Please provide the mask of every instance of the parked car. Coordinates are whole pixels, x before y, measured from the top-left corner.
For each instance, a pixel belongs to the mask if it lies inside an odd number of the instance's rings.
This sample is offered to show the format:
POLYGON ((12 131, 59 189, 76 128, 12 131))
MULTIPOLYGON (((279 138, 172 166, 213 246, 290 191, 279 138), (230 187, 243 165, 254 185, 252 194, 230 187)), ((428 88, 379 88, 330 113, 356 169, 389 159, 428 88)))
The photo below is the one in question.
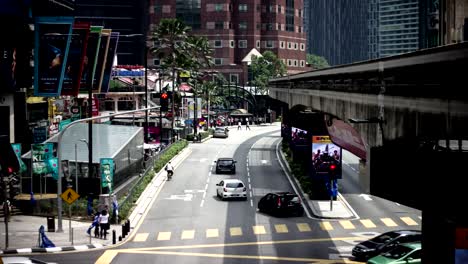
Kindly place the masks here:
POLYGON ((215 128, 213 135, 214 138, 227 138, 229 134, 228 129, 227 127, 219 127, 215 128))
POLYGON ((395 247, 389 251, 381 254, 372 258, 368 260, 368 264, 421 264, 421 243, 407 243, 405 244, 401 244, 395 247))
POLYGON ((293 193, 289 192, 277 192, 275 193, 269 193, 262 197, 258 203, 258 207, 259 211, 272 214, 283 215, 291 215, 302 216, 304 212, 304 209, 301 203, 301 200, 299 196, 293 193))
POLYGON ((218 158, 218 160, 214 161, 216 164, 216 174, 219 174, 223 172, 226 172, 234 174, 236 173, 236 165, 234 165, 238 162, 236 161, 232 158, 218 158))
POLYGON ((226 179, 216 184, 217 188, 217 196, 221 198, 223 200, 227 198, 241 198, 245 200, 247 200, 247 192, 245 184, 240 180, 238 179, 226 179))
POLYGON ((364 241, 358 244, 354 247, 352 251, 352 255, 357 259, 366 260, 379 254, 390 250, 403 243, 421 242, 422 236, 421 231, 415 230, 398 230, 384 233, 380 235, 369 240, 364 241))

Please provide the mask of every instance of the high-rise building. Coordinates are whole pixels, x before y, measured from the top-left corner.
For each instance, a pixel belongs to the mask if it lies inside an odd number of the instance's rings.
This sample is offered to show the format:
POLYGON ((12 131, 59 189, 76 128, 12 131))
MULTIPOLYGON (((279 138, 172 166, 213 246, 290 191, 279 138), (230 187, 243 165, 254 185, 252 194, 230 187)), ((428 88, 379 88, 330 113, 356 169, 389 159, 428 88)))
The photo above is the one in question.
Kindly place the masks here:
MULTIPOLYGON (((150 0, 150 30, 155 29, 162 18, 179 18, 192 28, 191 34, 207 37, 214 50, 213 59, 215 64, 213 68, 222 73, 232 82, 246 84, 248 80, 246 63, 242 61, 251 50, 255 49, 261 53, 265 51, 273 51, 286 65, 289 73, 301 72, 306 70, 305 52, 306 42, 303 26, 303 0, 279 0, 271 3, 259 0, 240 1, 228 0, 150 0)), ((159 60, 152 57, 148 62, 148 66, 158 66, 159 60)))
POLYGON ((369 30, 367 25, 368 17, 368 4, 369 0, 348 0, 344 1, 336 0, 311 0, 304 3, 305 17, 304 23, 307 39, 307 52, 315 55, 322 56, 327 60, 330 65, 338 65, 361 61, 368 59, 368 40, 369 30))
POLYGON ((400 54, 410 52, 419 49, 420 17, 419 0, 396 0, 392 1, 382 0, 371 0, 369 7, 370 15, 369 24, 370 32, 369 36, 370 58, 376 58, 400 54))

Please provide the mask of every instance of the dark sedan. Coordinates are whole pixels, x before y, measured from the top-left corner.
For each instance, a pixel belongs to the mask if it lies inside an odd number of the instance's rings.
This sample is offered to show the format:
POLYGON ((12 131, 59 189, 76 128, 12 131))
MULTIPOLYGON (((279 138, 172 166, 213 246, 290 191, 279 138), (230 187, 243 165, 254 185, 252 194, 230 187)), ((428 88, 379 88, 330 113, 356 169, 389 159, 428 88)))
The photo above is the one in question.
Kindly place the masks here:
POLYGON ((296 194, 289 192, 278 192, 274 193, 269 193, 262 197, 258 203, 258 208, 260 212, 263 212, 276 215, 289 215, 302 216, 304 212, 304 209, 301 203, 300 198, 296 194))
POLYGON ((398 230, 384 233, 378 236, 366 241, 361 242, 354 247, 352 251, 352 255, 359 260, 366 260, 377 255, 381 253, 386 252, 403 243, 407 243, 420 242, 422 237, 421 232, 417 230, 398 230))
POLYGON ((216 166, 216 174, 219 174, 225 172, 235 174, 236 172, 236 162, 234 159, 230 158, 219 158, 216 162, 215 160, 216 166))

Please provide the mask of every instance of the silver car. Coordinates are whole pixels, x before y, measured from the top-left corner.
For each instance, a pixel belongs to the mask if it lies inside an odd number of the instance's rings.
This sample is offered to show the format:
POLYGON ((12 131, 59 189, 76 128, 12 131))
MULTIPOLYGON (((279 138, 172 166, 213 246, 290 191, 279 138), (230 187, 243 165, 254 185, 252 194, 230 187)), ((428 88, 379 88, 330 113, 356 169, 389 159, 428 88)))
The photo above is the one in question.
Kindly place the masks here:
POLYGON ((228 137, 228 129, 225 127, 218 127, 214 129, 213 137, 226 138, 228 137))
POLYGON ((245 184, 240 180, 238 179, 226 179, 216 184, 217 188, 217 196, 221 198, 223 200, 227 198, 241 198, 245 200, 247 200, 247 193, 245 184))

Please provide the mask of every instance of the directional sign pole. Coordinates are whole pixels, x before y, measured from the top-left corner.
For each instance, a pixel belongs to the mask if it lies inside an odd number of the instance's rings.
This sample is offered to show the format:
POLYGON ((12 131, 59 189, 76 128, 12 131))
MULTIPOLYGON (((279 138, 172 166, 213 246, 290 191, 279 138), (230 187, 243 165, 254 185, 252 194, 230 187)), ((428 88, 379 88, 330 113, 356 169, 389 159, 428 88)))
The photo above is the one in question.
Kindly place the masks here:
POLYGON ((71 209, 72 205, 70 203, 69 208, 69 241, 72 242, 73 245, 72 237, 72 235, 71 231, 72 233, 71 222, 71 209))

